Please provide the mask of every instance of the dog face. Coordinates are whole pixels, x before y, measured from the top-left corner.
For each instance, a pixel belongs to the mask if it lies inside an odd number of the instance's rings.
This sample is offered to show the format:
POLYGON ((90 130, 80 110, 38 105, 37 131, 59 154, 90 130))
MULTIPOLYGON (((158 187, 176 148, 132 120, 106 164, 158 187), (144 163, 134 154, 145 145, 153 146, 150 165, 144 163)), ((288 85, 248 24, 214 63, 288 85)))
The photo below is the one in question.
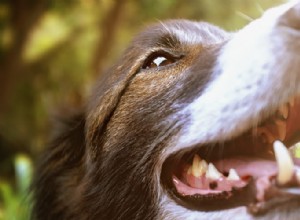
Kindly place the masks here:
POLYGON ((230 34, 210 24, 180 20, 169 21, 152 26, 137 36, 116 65, 101 78, 84 110, 65 120, 37 169, 35 181, 35 218, 40 219, 213 219, 239 218, 246 219, 278 217, 282 219, 296 219, 299 212, 297 158, 290 158, 281 142, 275 141, 277 163, 272 148, 274 140, 280 140, 289 147, 298 141, 300 126, 300 116, 296 113, 300 106, 299 96, 300 90, 300 59, 297 55, 300 50, 299 14, 300 2, 287 4, 267 11, 262 18, 253 22, 237 33, 230 34))

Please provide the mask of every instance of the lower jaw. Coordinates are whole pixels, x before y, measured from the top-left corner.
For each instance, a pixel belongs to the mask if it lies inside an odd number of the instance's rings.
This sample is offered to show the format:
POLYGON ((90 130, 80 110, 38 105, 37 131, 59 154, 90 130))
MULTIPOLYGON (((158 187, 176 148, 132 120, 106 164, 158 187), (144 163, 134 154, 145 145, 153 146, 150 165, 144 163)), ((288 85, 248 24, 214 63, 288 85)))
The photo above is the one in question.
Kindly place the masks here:
POLYGON ((212 190, 208 190, 196 189, 192 187, 187 185, 186 181, 183 181, 178 174, 174 174, 173 167, 178 165, 176 161, 165 161, 169 165, 164 166, 161 177, 161 181, 170 196, 174 201, 180 205, 192 210, 205 211, 212 211, 216 210, 229 209, 241 206, 246 206, 251 203, 255 202, 256 189, 255 188, 255 183, 253 179, 248 179, 246 184, 241 188, 234 188, 230 190, 226 191, 212 190), (187 187, 191 188, 191 193, 187 193, 187 187), (184 190, 181 189, 184 188, 184 190))
MULTIPOLYGON (((179 153, 168 158, 164 163, 161 177, 161 181, 171 198, 175 200, 178 204, 183 206, 189 209, 203 211, 210 211, 234 208, 244 206, 248 207, 248 211, 254 215, 263 213, 271 206, 280 206, 285 200, 300 202, 300 197, 297 195, 292 195, 280 189, 276 184, 276 178, 277 168, 273 152, 270 151, 273 139, 267 144, 253 137, 252 133, 250 132, 234 140, 219 146, 215 146, 195 148, 193 152, 185 153, 179 153), (268 170, 266 177, 254 175, 254 171, 248 175, 242 172, 242 185, 235 186, 228 190, 223 190, 202 188, 192 189, 190 194, 186 189, 196 187, 188 182, 186 175, 188 167, 191 163, 192 157, 195 153, 199 153, 200 157, 214 164, 222 172, 228 172, 227 168, 222 167, 221 162, 230 158, 245 158, 240 160, 265 161, 261 169, 266 169, 265 165, 270 163, 271 170, 268 170), (263 184, 263 191, 258 184, 263 184), (243 146, 238 149, 237 146, 243 146), (280 199, 276 198, 280 195, 280 199)), ((289 146, 299 140, 299 125, 293 126, 292 121, 300 122, 299 117, 294 109, 294 118, 286 123, 288 129, 284 143, 289 146)), ((300 109, 300 102, 296 102, 297 109, 300 109)), ((251 162, 245 165, 251 167, 251 162)), ((267 123, 266 127, 270 126, 267 123)))
MULTIPOLYGON (((261 176, 255 176, 245 173, 241 174, 243 183, 234 187, 229 190, 221 190, 215 189, 205 190, 193 189, 191 193, 187 193, 186 189, 187 181, 182 179, 182 175, 172 169, 178 166, 179 161, 171 157, 164 167, 162 173, 162 183, 170 196, 174 200, 180 205, 192 210, 203 211, 212 211, 230 209, 240 207, 247 207, 248 212, 254 215, 260 215, 266 213, 268 208, 279 206, 288 201, 293 201, 300 202, 300 197, 297 195, 292 195, 281 190, 281 188, 276 185, 276 163, 274 160, 262 159, 255 159, 264 164, 261 169, 268 169, 266 179, 263 173, 261 176), (269 164, 269 168, 265 168, 266 164, 269 164), (270 171, 270 167, 275 169, 270 171), (263 186, 258 186, 258 184, 263 184, 263 186), (198 190, 198 194, 194 192, 198 190), (186 188, 181 190, 181 187, 186 188), (281 197, 279 199, 275 197, 281 197)), ((223 166, 223 170, 220 168, 223 161, 219 160, 220 161, 210 161, 222 172, 229 169, 225 166, 223 166)), ((240 157, 239 160, 243 160, 250 166, 251 162, 246 161, 254 158, 250 158, 240 157)), ((242 168, 236 168, 239 172, 242 168)))

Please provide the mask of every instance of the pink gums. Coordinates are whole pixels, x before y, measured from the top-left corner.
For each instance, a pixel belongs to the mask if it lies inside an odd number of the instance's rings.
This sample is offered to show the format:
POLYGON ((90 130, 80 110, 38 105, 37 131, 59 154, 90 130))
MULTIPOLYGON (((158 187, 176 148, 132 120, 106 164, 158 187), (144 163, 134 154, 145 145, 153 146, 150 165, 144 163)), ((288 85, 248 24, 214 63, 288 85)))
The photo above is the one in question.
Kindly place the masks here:
POLYGON ((277 172, 277 166, 275 161, 266 160, 257 158, 255 159, 251 158, 233 158, 231 159, 226 159, 212 162, 221 173, 228 173, 231 168, 234 168, 240 177, 240 180, 227 180, 226 176, 221 177, 216 180, 212 180, 204 176, 196 177, 187 173, 187 169, 184 169, 182 176, 182 180, 180 180, 175 176, 173 176, 173 182, 178 192, 184 196, 189 195, 200 195, 217 194, 225 192, 231 192, 234 188, 236 189, 245 187, 248 184, 250 176, 255 181, 257 194, 256 197, 260 201, 264 199, 264 193, 271 184, 271 178, 275 176, 277 172))

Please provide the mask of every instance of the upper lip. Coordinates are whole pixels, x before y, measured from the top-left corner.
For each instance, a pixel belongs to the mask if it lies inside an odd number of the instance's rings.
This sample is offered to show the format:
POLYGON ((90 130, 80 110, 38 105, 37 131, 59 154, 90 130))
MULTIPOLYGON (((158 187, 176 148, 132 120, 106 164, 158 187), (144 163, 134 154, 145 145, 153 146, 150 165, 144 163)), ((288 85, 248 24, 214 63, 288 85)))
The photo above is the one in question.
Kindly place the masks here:
MULTIPOLYGON (((179 193, 172 179, 180 179, 183 171, 185 165, 189 166, 193 163, 192 159, 196 152, 208 162, 213 162, 219 169, 221 166, 226 167, 226 164, 220 165, 220 161, 226 163, 227 158, 235 158, 240 157, 255 161, 258 157, 275 164, 274 150, 272 150, 273 142, 277 140, 283 141, 286 145, 291 146, 299 139, 300 121, 297 112, 300 108, 300 98, 293 98, 287 103, 281 106, 274 114, 258 126, 250 128, 247 132, 232 140, 222 143, 215 143, 208 146, 197 146, 190 150, 183 150, 172 155, 164 162, 162 173, 162 183, 167 187, 170 194, 177 202, 191 209, 204 210, 208 210, 232 208, 238 206, 249 206, 250 211, 259 213, 263 210, 252 207, 259 203, 266 203, 274 199, 275 196, 266 195, 271 198, 267 198, 257 198, 257 175, 253 175, 247 180, 248 182, 240 187, 233 187, 232 190, 209 193, 205 195, 198 194, 194 195, 184 195, 184 193, 179 193)), ((294 197, 293 192, 290 190, 276 186, 276 181, 277 169, 267 171, 269 180, 273 184, 272 189, 275 194, 279 194, 290 197, 294 197)), ((251 167, 251 161, 246 165, 251 167)), ((260 169, 268 169, 265 166, 260 169)), ((266 206, 258 206, 266 208, 266 206)), ((229 174, 224 174, 225 177, 229 174)))

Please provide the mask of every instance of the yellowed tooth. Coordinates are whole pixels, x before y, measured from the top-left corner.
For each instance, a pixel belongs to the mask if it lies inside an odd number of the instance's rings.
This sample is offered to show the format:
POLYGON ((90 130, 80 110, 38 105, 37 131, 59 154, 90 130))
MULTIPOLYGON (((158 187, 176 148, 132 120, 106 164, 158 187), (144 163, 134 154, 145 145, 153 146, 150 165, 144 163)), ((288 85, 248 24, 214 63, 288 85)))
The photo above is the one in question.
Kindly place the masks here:
POLYGON ((199 163, 199 166, 200 174, 203 175, 205 174, 208 168, 208 165, 206 161, 205 160, 201 160, 199 163))
POLYGON ((231 180, 235 181, 240 180, 240 178, 235 169, 233 169, 233 168, 229 170, 229 174, 227 178, 227 180, 231 180))
POLYGON ((279 107, 278 111, 283 118, 286 119, 288 118, 289 113, 289 109, 288 104, 286 104, 282 105, 281 107, 279 107))
POLYGON ((193 160, 192 168, 192 172, 193 176, 198 177, 202 176, 201 175, 201 173, 199 169, 199 164, 201 160, 202 159, 198 156, 200 155, 195 154, 193 160))
POLYGON ((294 98, 290 98, 289 100, 289 104, 292 108, 295 104, 295 98, 293 97, 294 98))
POLYGON ((212 163, 209 163, 208 166, 208 168, 206 172, 206 178, 213 180, 217 180, 223 176, 212 163))
POLYGON ((276 140, 273 145, 273 146, 278 167, 277 182, 279 185, 283 185, 289 182, 291 179, 293 175, 294 171, 294 164, 288 150, 285 146, 281 141, 276 140))
POLYGON ((286 137, 286 122, 281 120, 275 120, 275 124, 277 125, 277 129, 279 137, 279 140, 283 141, 286 137))
POLYGON ((199 177, 205 174, 208 166, 206 161, 201 159, 199 156, 200 155, 195 154, 193 160, 192 169, 191 167, 191 172, 195 177, 199 177))

